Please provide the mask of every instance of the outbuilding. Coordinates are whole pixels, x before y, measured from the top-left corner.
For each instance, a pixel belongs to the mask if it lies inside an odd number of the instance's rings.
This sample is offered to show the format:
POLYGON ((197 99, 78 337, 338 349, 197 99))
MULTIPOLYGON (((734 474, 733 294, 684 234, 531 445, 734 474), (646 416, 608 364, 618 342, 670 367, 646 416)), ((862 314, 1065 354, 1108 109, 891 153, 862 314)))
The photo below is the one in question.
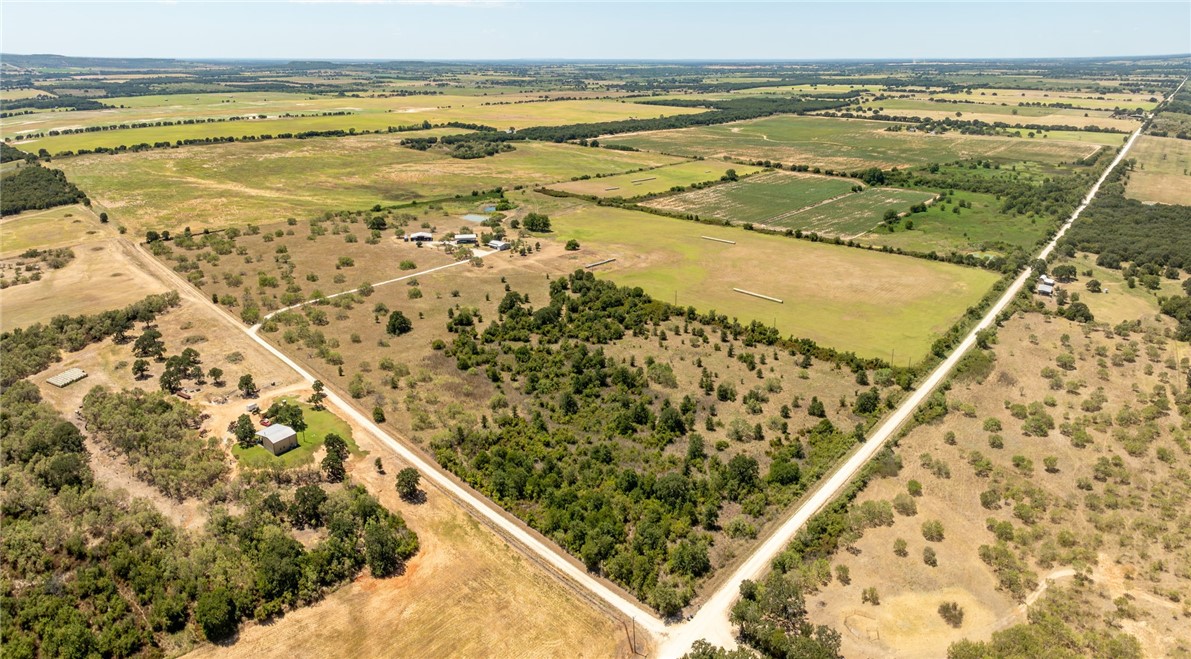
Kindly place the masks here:
POLYGON ((457 234, 454 239, 456 244, 478 244, 478 239, 475 234, 457 234))
POLYGON ((417 242, 429 242, 435 240, 432 234, 428 232, 416 232, 406 236, 406 241, 417 242))
POLYGON ((493 239, 495 240, 490 240, 487 244, 488 248, 494 249, 498 251, 505 251, 511 249, 511 243, 501 240, 493 239))
POLYGON ((272 454, 277 456, 298 447, 297 433, 288 426, 280 424, 274 424, 257 431, 256 436, 260 438, 262 446, 272 454))
POLYGON ((1041 295, 1052 296, 1054 291, 1054 288, 1052 284, 1040 283, 1039 284, 1036 289, 1036 292, 1041 295))

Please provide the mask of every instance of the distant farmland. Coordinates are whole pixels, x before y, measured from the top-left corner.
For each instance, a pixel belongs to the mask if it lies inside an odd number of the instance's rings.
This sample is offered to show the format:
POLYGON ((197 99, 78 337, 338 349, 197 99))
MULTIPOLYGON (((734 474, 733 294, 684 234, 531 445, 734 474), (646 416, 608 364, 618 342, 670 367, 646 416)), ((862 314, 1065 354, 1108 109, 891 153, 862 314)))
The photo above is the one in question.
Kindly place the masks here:
POLYGON ((785 334, 813 339, 819 343, 865 356, 917 360, 926 354, 932 342, 987 291, 998 276, 988 271, 909 257, 892 255, 679 220, 613 208, 582 207, 551 215, 558 240, 577 239, 591 255, 590 260, 617 258, 596 272, 627 286, 639 286, 658 299, 720 313, 746 321, 774 324, 785 334), (733 291, 737 287, 785 300, 782 304, 761 300, 733 291), (734 245, 708 240, 700 236, 736 241, 734 245))
POLYGON ((943 134, 937 135, 886 130, 898 123, 805 116, 776 116, 747 122, 676 130, 649 132, 620 137, 609 137, 604 141, 646 150, 690 156, 716 157, 725 155, 754 160, 769 160, 787 164, 799 164, 850 171, 874 166, 884 168, 901 167, 984 157, 1002 163, 1034 161, 1050 164, 1079 160, 1096 152, 1101 146, 1059 140, 943 134))
POLYGON ((114 155, 96 155, 56 160, 54 164, 84 190, 118 222, 139 233, 145 229, 187 226, 195 229, 307 217, 328 210, 362 209, 370 206, 429 199, 518 184, 547 184, 585 174, 614 173, 678 162, 675 157, 536 142, 518 142, 513 151, 482 159, 460 160, 434 152, 423 152, 397 146, 398 137, 387 134, 353 137, 224 144, 114 155))
POLYGON ((778 219, 769 224, 776 226, 847 238, 852 238, 873 229, 881 222, 886 211, 906 212, 914 204, 926 201, 934 197, 934 193, 917 190, 906 190, 887 188, 868 188, 862 192, 846 196, 778 219))

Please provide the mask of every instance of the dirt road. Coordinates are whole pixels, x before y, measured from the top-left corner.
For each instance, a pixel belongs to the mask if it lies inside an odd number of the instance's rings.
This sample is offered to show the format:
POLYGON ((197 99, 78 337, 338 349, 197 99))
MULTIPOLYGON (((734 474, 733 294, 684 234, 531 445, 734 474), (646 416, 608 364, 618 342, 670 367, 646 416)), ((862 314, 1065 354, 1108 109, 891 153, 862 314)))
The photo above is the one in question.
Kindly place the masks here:
MULTIPOLYGON (((696 640, 705 639, 720 647, 735 648, 736 643, 728 617, 742 581, 759 579, 768 571, 772 561, 789 543, 797 532, 852 481, 864 466, 884 445, 910 417, 917 408, 946 378, 967 351, 975 344, 977 332, 994 324, 996 318, 1034 276, 1033 269, 1026 269, 1008 288, 981 320, 952 352, 930 375, 873 433, 857 452, 832 474, 804 504, 799 508, 771 535, 751 555, 709 598, 702 608, 687 622, 671 627, 659 647, 659 657, 679 657, 686 653, 696 640)), ((1109 174, 1126 155, 1141 133, 1140 127, 1129 139, 1111 164, 1093 186, 1075 211, 1037 256, 1044 259, 1051 253, 1059 240, 1092 200, 1109 174)))

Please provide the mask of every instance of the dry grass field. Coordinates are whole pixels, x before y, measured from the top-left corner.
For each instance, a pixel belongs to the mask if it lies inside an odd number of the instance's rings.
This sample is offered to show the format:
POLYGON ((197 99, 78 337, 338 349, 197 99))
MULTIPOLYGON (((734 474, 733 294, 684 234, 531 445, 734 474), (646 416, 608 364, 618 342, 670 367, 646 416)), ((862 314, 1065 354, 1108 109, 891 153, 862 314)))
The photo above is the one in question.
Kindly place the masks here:
POLYGON ((94 313, 126 306, 150 294, 166 291, 167 287, 136 264, 140 256, 124 241, 116 238, 72 245, 76 257, 61 269, 43 271, 41 280, 7 288, 0 292, 0 302, 3 306, 0 316, 0 329, 7 330, 47 321, 59 314, 73 315, 94 313))
POLYGON ((1130 174, 1126 190, 1127 197, 1143 201, 1168 204, 1191 205, 1191 141, 1167 137, 1158 137, 1142 135, 1129 155, 1138 162, 1130 174))
POLYGON ((906 99, 895 98, 861 103, 865 108, 871 107, 879 108, 883 114, 904 117, 916 117, 940 120, 949 118, 966 121, 982 121, 988 123, 1058 125, 1079 127, 1092 126, 1130 132, 1140 126, 1140 120, 1114 117, 1111 110, 1090 110, 1066 108, 1032 107, 1018 107, 1015 102, 1011 105, 1004 106, 975 102, 937 102, 928 100, 924 95, 918 98, 906 99))
POLYGON ((26 211, 0 220, 0 254, 7 256, 34 248, 45 249, 65 246, 85 240, 93 240, 107 235, 94 212, 78 203, 45 210, 26 211))
POLYGON ((939 422, 914 429, 897 446, 905 467, 897 478, 873 480, 855 502, 891 500, 914 479, 923 487, 913 516, 897 515, 893 525, 867 530, 850 551, 838 552, 832 562, 850 568, 850 586, 835 582, 807 598, 812 620, 841 630, 845 656, 942 656, 950 643, 962 637, 986 641, 993 631, 1026 621, 1022 599, 1031 602, 1044 590, 1048 574, 1067 587, 1076 571, 1091 579, 1093 618, 1066 622, 1133 633, 1148 656, 1185 656, 1191 649, 1186 598, 1191 583, 1185 551, 1188 495, 1185 425, 1177 410, 1153 414, 1153 400, 1184 390, 1187 347, 1167 341, 1159 330, 1115 336, 1062 320, 1031 314, 1013 318, 999 332, 995 360, 986 379, 960 375, 947 395, 953 411, 939 422), (979 558, 978 547, 997 543, 985 520, 1011 523, 1010 550, 1038 580, 1015 597, 1000 584, 997 572, 979 558), (1059 426, 1040 436, 1029 436, 1008 406, 1036 402, 1059 426), (967 614, 958 630, 946 625, 934 609, 943 601, 957 601, 967 614), (945 538, 940 542, 926 542, 919 527, 926 520, 941 520, 945 538), (861 603, 861 590, 873 586, 880 593, 880 606, 861 603), (1056 366, 1056 357, 1064 352, 1076 356, 1072 371, 1056 366), (982 477, 973 469, 980 456, 990 461, 992 472, 982 477), (907 557, 895 556, 892 545, 897 537, 907 541, 907 557), (1064 382, 1057 389, 1040 373, 1050 368, 1064 382), (923 563, 926 546, 936 550, 937 568, 923 563), (940 478, 940 462, 948 469, 940 478))

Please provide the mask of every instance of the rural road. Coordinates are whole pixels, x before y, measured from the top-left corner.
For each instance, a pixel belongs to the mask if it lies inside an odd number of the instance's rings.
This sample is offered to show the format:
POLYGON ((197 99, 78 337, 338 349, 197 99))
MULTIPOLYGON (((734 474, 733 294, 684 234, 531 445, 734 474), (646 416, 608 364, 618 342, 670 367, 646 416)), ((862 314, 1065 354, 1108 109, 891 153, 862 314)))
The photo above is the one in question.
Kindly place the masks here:
MULTIPOLYGON (((559 550, 551 547, 511 519, 494 503, 453 480, 436 464, 430 463, 417 451, 405 445, 331 390, 327 389, 328 398, 324 402, 376 438, 406 462, 418 470, 424 478, 467 507, 482 520, 506 538, 511 538, 537 561, 601 601, 656 637, 665 630, 665 623, 635 601, 618 593, 559 550)), ((165 279, 178 285, 180 294, 228 318, 254 341, 293 370, 307 382, 312 383, 316 378, 293 360, 258 335, 260 324, 248 327, 206 297, 196 293, 194 288, 177 273, 144 251, 137 250, 147 257, 145 261, 160 272, 165 279)), ((378 286, 428 274, 469 262, 461 261, 424 270, 374 285, 378 286)))
MULTIPOLYGON (((780 554, 803 526, 854 479, 865 464, 890 440, 924 400, 940 385, 966 352, 975 344, 977 332, 994 324, 996 318, 1034 276, 1032 268, 1027 268, 1011 285, 952 352, 928 377, 871 435, 858 451, 819 486, 818 490, 760 545, 714 593, 690 620, 667 629, 664 640, 659 643, 658 655, 664 658, 679 657, 686 653, 695 641, 703 638, 720 647, 733 648, 737 646, 728 617, 743 581, 759 579, 767 572, 773 559, 780 554)), ((1092 187, 1074 212, 1039 253, 1038 258, 1046 258, 1053 250, 1059 240, 1092 200, 1109 174, 1126 155, 1141 133, 1140 128, 1130 137, 1112 163, 1092 187)))

